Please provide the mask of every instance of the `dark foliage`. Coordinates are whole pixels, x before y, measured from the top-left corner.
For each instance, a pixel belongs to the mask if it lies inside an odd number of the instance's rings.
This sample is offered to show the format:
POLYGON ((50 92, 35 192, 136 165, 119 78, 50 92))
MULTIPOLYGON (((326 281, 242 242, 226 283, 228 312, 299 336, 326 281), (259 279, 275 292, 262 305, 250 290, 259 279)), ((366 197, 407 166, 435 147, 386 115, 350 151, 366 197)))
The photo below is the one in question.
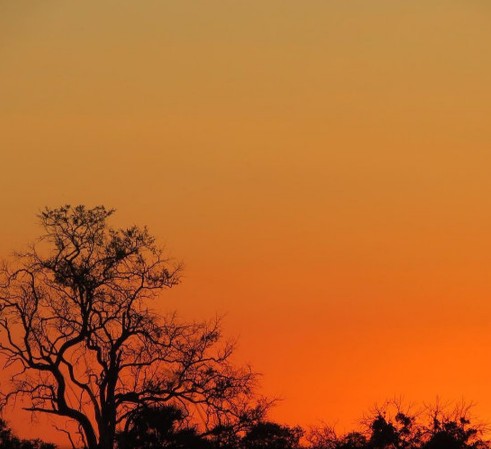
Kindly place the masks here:
POLYGON ((199 434, 196 428, 188 423, 182 410, 173 406, 163 406, 161 407, 149 407, 143 408, 135 412, 128 420, 126 424, 125 430, 117 434, 117 445, 118 449, 158 449, 162 448, 173 449, 212 449, 211 443, 199 434))
POLYGON ((0 449, 56 449, 56 446, 54 444, 42 442, 42 441, 37 439, 33 440, 27 440, 21 439, 14 435, 11 430, 8 426, 6 421, 0 418, 0 449))
POLYGON ((303 432, 300 427, 293 427, 283 426, 273 422, 260 422, 251 427, 251 428, 242 439, 241 446, 245 449, 293 449, 298 447, 300 439, 303 434, 303 432))
POLYGON ((408 412, 402 412, 397 405, 395 413, 391 413, 388 407, 376 410, 373 416, 366 420, 366 432, 352 432, 338 437, 333 429, 328 427, 313 429, 308 436, 310 449, 490 449, 491 445, 483 439, 484 430, 483 426, 473 424, 469 418, 469 406, 459 406, 448 412, 436 406, 417 416, 408 412))

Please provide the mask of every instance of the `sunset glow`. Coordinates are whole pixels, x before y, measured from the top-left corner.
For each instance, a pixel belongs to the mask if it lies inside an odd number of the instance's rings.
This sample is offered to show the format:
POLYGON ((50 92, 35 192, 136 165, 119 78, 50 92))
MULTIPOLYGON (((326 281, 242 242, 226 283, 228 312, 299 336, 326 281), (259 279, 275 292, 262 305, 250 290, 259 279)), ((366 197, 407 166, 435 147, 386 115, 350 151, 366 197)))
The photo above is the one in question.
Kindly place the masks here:
MULTIPOLYGON (((484 1, 325 0, 171 1, 60 1, 0 3, 0 188, 0 258, 5 258, 39 235, 35 215, 45 206, 82 203, 116 208, 115 225, 147 225, 172 256, 184 262, 183 284, 166 292, 155 307, 196 321, 223 315, 225 334, 239 341, 235 358, 262 373, 260 393, 281 399, 270 415, 281 423, 307 425, 328 422, 343 430, 351 429, 373 405, 395 397, 419 404, 440 399, 475 401, 477 415, 491 421, 491 300, 491 83, 491 4, 484 1)), ((20 408, 5 414, 18 433, 30 437, 52 435, 53 441, 64 441, 43 418, 36 426, 20 408)))

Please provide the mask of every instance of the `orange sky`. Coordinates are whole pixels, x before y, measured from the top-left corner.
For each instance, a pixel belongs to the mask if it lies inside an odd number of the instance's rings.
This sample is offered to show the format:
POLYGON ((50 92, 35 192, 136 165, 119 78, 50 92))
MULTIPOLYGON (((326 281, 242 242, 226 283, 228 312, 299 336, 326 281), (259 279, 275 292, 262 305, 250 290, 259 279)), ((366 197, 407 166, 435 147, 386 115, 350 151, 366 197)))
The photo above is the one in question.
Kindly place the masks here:
MULTIPOLYGON (((0 1, 0 254, 2 258, 38 234, 34 216, 40 208, 68 203, 104 204, 118 209, 118 224, 146 224, 186 266, 184 283, 168 294, 161 310, 177 308, 183 317, 204 318, 224 313, 226 334, 240 337, 237 360, 249 362, 263 373, 263 393, 284 398, 271 417, 289 423, 338 422, 341 429, 350 428, 375 403, 396 396, 429 403, 437 396, 451 400, 468 399, 479 403, 475 413, 491 421, 491 282, 491 131, 489 126, 491 114, 491 4, 484 0, 326 0, 170 1, 90 0, 71 2, 0 1)), ((42 426, 26 427, 20 414, 12 421, 22 435, 47 435, 42 426)))

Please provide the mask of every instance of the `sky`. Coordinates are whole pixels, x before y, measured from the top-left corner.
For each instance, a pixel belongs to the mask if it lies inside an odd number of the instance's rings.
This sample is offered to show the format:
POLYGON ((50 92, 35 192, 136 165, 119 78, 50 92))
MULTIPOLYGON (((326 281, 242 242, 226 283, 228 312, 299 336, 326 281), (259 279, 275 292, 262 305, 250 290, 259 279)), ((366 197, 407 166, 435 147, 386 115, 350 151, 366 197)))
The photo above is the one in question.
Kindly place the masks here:
MULTIPOLYGON (((185 320, 224 316, 224 335, 238 339, 236 363, 249 363, 262 374, 260 393, 281 399, 270 417, 286 424, 337 424, 340 431, 356 427, 364 412, 394 396, 415 403, 444 400, 476 402, 475 414, 491 422, 491 282, 491 130, 489 126, 491 113, 491 4, 485 0, 254 0, 242 1, 88 0, 81 2, 0 0, 0 257, 5 258, 41 233, 34 216, 44 207, 83 203, 117 208, 114 225, 145 224, 174 257, 185 262, 183 284, 165 293, 157 306, 163 312, 176 309, 185 320)), ((28 414, 8 412, 15 429, 24 437, 53 435, 44 422, 32 426, 28 414)))

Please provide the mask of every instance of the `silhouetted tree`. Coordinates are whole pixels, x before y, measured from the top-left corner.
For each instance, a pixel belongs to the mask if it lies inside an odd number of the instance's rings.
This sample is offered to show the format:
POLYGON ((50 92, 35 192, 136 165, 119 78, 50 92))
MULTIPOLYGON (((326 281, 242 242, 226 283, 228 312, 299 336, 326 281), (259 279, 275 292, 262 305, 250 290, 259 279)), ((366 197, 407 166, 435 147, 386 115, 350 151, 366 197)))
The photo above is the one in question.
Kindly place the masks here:
POLYGON ((30 403, 25 409, 70 419, 75 423, 84 446, 90 449, 112 449, 117 432, 136 411, 171 403, 187 408, 198 407, 207 425, 225 424, 245 414, 256 376, 248 369, 236 369, 228 362, 234 348, 230 343, 220 344, 221 335, 218 322, 185 324, 177 321, 174 316, 162 316, 149 309, 148 300, 179 282, 179 266, 171 264, 146 229, 133 226, 126 229, 112 229, 107 222, 113 211, 100 206, 93 208, 64 206, 56 209, 45 209, 39 216, 44 232, 37 244, 30 246, 26 252, 17 255, 13 265, 5 265, 1 271, 0 284, 0 351, 6 359, 6 365, 16 370, 3 402, 21 396, 30 403))
POLYGON ((482 438, 483 432, 482 426, 472 424, 469 415, 469 410, 470 406, 463 404, 456 406, 452 411, 445 411, 438 404, 430 409, 430 424, 425 426, 426 436, 422 449, 480 449, 489 447, 482 438))
POLYGON ((209 432, 207 436, 212 445, 213 448, 218 449, 240 449, 241 445, 242 433, 235 426, 229 425, 218 425, 209 432))
POLYGON ((371 417, 364 420, 367 427, 367 446, 371 449, 407 449, 416 448, 420 446, 422 435, 422 430, 416 419, 416 416, 407 410, 404 410, 399 400, 387 401, 382 407, 376 407, 371 417))
POLYGON ((305 438, 308 443, 309 447, 313 449, 334 449, 338 446, 339 442, 339 438, 336 432, 334 427, 326 425, 311 427, 307 433, 306 432, 305 438))
POLYGON ((272 422, 259 422, 250 429, 245 435, 242 440, 242 447, 245 449, 294 449, 298 447, 300 438, 303 433, 302 429, 299 427, 293 427, 285 426, 272 422))
POLYGON ((335 447, 338 449, 365 449, 370 447, 366 436, 359 432, 350 432, 340 439, 339 444, 335 447))
POLYGON ((420 443, 420 430, 414 424, 415 418, 399 411, 393 420, 386 418, 385 414, 379 413, 373 420, 370 425, 371 434, 369 440, 369 445, 374 449, 383 449, 387 448, 404 449, 415 447, 420 443))
POLYGON ((160 407, 151 407, 140 409, 130 416, 126 422, 125 429, 117 434, 117 449, 211 449, 211 443, 201 436, 199 434, 195 426, 189 425, 185 419, 184 412, 180 409, 174 406, 164 406, 160 407))
POLYGON ((342 436, 338 436, 333 428, 328 426, 321 426, 323 427, 311 428, 306 438, 309 443, 309 449, 367 449, 370 447, 366 435, 360 432, 350 432, 342 436))
POLYGON ((370 445, 372 447, 375 449, 383 449, 392 447, 395 448, 398 446, 398 433, 395 427, 391 422, 386 420, 386 419, 383 415, 379 414, 372 422, 370 428, 371 428, 370 445))

